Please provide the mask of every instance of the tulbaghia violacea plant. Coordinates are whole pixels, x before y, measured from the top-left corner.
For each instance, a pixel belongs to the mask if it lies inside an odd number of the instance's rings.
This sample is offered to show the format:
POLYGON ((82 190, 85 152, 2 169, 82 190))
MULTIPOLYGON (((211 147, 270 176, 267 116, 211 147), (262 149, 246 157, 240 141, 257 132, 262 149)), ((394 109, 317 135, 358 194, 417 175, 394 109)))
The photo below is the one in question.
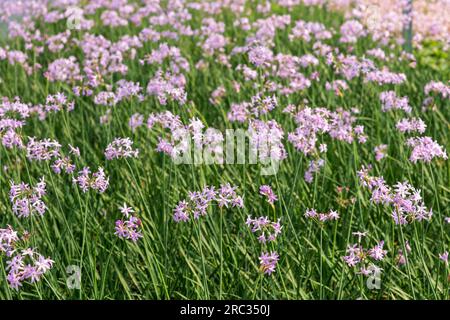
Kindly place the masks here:
POLYGON ((63 82, 70 83, 78 81, 82 79, 80 72, 80 67, 75 57, 72 56, 68 58, 63 58, 55 60, 49 64, 48 68, 44 75, 49 81, 54 82, 63 82))
POLYGON ((23 126, 24 122, 19 120, 9 119, 0 119, 0 135, 1 143, 5 148, 10 149, 16 147, 20 149, 24 148, 22 137, 17 131, 23 126))
POLYGON ((65 173, 70 174, 74 172, 76 167, 73 163, 70 157, 62 157, 57 159, 56 159, 52 166, 51 167, 56 174, 59 174, 64 171, 65 173))
POLYGON ((257 235, 257 238, 260 243, 265 244, 265 243, 275 241, 281 233, 282 227, 280 223, 281 219, 279 219, 275 222, 270 220, 266 217, 253 218, 249 215, 245 224, 251 229, 251 231, 257 235))
POLYGON ((83 192, 87 192, 90 188, 101 193, 105 192, 109 185, 109 179, 106 175, 103 168, 99 167, 97 172, 91 174, 91 170, 88 166, 79 172, 77 176, 73 177, 73 183, 79 186, 83 192))
POLYGON ((288 134, 288 141, 292 143, 297 150, 307 156, 313 156, 317 159, 310 160, 308 168, 305 172, 304 177, 306 182, 311 183, 313 180, 313 174, 319 172, 320 168, 324 166, 325 162, 323 159, 319 158, 319 154, 327 152, 327 144, 318 144, 320 136, 326 133, 332 138, 340 141, 344 141, 351 144, 356 138, 359 143, 366 143, 367 137, 364 133, 364 127, 360 125, 353 126, 357 118, 353 115, 358 113, 357 108, 350 111, 339 108, 334 112, 324 108, 315 108, 305 107, 294 115, 294 119, 297 125, 297 130, 288 134))
POLYGON ((270 275, 274 272, 275 272, 279 257, 278 253, 274 251, 270 252, 263 252, 260 256, 259 258, 260 262, 260 267, 261 271, 265 274, 270 275))
POLYGON ((235 207, 242 208, 244 205, 242 197, 237 195, 235 191, 236 187, 233 187, 229 184, 223 184, 217 191, 213 186, 211 187, 205 186, 202 191, 189 192, 187 199, 180 201, 174 210, 173 218, 175 222, 186 222, 192 219, 197 219, 201 216, 205 216, 210 205, 214 203, 218 205, 220 208, 225 207, 235 207))
POLYGON ((422 161, 426 163, 430 163, 434 158, 441 158, 447 161, 448 157, 445 149, 430 137, 426 136, 422 137, 418 137, 410 138, 406 141, 408 147, 412 148, 411 154, 409 159, 412 163, 416 163, 418 161, 422 161))
POLYGON ((252 161, 259 160, 262 164, 266 164, 271 161, 283 161, 288 155, 282 142, 284 136, 284 132, 281 126, 274 120, 270 120, 266 122, 261 120, 254 120, 250 122, 248 130, 250 145, 250 157, 257 158, 252 161))
POLYGON ((338 96, 343 96, 345 91, 349 89, 349 87, 345 80, 335 80, 332 82, 326 82, 325 87, 326 90, 328 91, 332 91, 338 96))
POLYGON ((339 219, 340 217, 337 211, 331 209, 328 213, 324 213, 318 212, 314 209, 307 209, 305 213, 305 217, 309 219, 313 220, 321 224, 328 221, 335 221, 339 219))
POLYGON ((80 157, 80 152, 78 147, 73 147, 73 146, 69 144, 68 146, 69 150, 69 155, 67 156, 63 154, 61 153, 63 152, 58 152, 58 157, 56 158, 51 166, 52 170, 57 174, 62 174, 60 173, 64 172, 67 174, 71 174, 75 171, 76 167, 72 158, 72 157, 76 157, 76 158, 80 157))
POLYGON ((160 70, 149 82, 147 86, 147 94, 151 96, 156 96, 158 100, 161 105, 166 105, 168 101, 172 101, 177 102, 181 105, 184 105, 187 101, 187 94, 185 90, 185 83, 186 81, 183 75, 173 74, 169 72, 164 73, 160 70))
POLYGON ((439 259, 444 262, 447 267, 449 262, 449 260, 448 262, 449 258, 449 254, 448 251, 446 251, 441 254, 439 254, 439 259))
POLYGON ((16 185, 12 180, 11 183, 11 187, 9 195, 12 205, 12 209, 14 213, 20 218, 24 217, 28 217, 32 215, 37 215, 42 216, 48 208, 42 199, 46 192, 46 184, 43 176, 40 181, 33 188, 28 184, 22 182, 16 185))
MULTIPOLYGON (((43 107, 43 111, 46 113, 54 112, 58 112, 64 110, 65 110, 69 112, 74 110, 75 106, 75 105, 74 101, 70 101, 66 96, 64 93, 57 92, 56 94, 47 96, 45 104, 43 107)), ((41 115, 41 119, 45 116, 41 115)))
POLYGON ((1 144, 8 149, 16 147, 20 149, 24 147, 24 144, 22 136, 19 131, 25 124, 25 120, 30 116, 30 107, 26 104, 21 102, 17 96, 12 102, 9 98, 3 97, 0 101, 0 136, 1 144))
POLYGON ((1 229, 0 230, 0 253, 4 252, 6 256, 9 257, 14 253, 15 249, 15 248, 14 244, 19 240, 18 233, 14 231, 12 227, 8 225, 7 228, 1 229))
POLYGON ((397 122, 396 126, 397 130, 403 133, 410 133, 417 132, 421 134, 425 132, 426 128, 426 125, 422 119, 418 118, 404 118, 397 122))
POLYGON ((20 238, 17 232, 10 226, 4 229, 0 229, 0 254, 4 252, 7 258, 6 266, 6 270, 8 273, 6 278, 10 287, 13 289, 18 290, 22 286, 24 282, 34 283, 40 280, 45 273, 52 268, 54 261, 41 255, 32 248, 21 249, 22 241, 26 242, 29 236, 29 232, 24 232, 23 236, 20 238))
POLYGON ((382 145, 379 145, 374 148, 375 156, 375 160, 379 162, 380 161, 387 156, 387 153, 388 145, 384 144, 380 144, 382 145))
POLYGON ((142 234, 141 230, 142 226, 142 221, 134 215, 133 216, 134 211, 131 207, 127 207, 124 203, 124 206, 120 208, 121 213, 125 216, 126 219, 120 219, 116 221, 115 226, 115 233, 119 238, 124 239, 131 240, 136 243, 140 237, 142 239, 142 234))
POLYGON ((26 147, 27 151, 27 157, 30 161, 34 160, 35 161, 41 161, 50 160, 59 157, 61 145, 55 140, 48 139, 38 140, 34 137, 30 137, 26 147))
POLYGON ((450 85, 444 83, 439 81, 431 81, 425 85, 424 90, 424 91, 426 95, 430 95, 432 93, 442 97, 442 99, 449 99, 450 97, 450 85))
POLYGON ((124 158, 136 158, 139 153, 139 149, 133 149, 133 141, 129 138, 115 138, 107 147, 105 151, 105 156, 107 160, 110 160, 124 158))
POLYGON ((9 271, 7 278, 8 283, 11 288, 18 290, 24 281, 32 283, 38 282, 46 272, 50 270, 53 266, 54 261, 48 257, 47 259, 39 253, 35 252, 33 248, 27 248, 18 253, 7 262, 7 270, 9 271))
POLYGON ((381 272, 382 269, 373 264, 383 260, 387 254, 387 250, 384 249, 384 241, 379 241, 378 244, 371 248, 367 249, 363 247, 361 243, 361 238, 366 235, 363 233, 359 233, 359 238, 358 243, 353 244, 348 246, 346 253, 347 255, 342 257, 345 263, 350 267, 359 267, 359 271, 358 273, 363 275, 368 276, 372 275, 377 272, 381 272))
POLYGON ((389 205, 392 210, 391 216, 396 224, 408 224, 415 221, 430 220, 433 214, 432 210, 426 207, 422 199, 421 190, 415 188, 407 182, 399 182, 392 187, 387 185, 383 177, 378 177, 370 176, 369 173, 371 167, 364 167, 359 171, 357 172, 362 186, 368 189, 371 193, 371 201, 375 204, 389 205))
POLYGON ((387 67, 382 68, 384 69, 379 70, 375 70, 367 72, 365 75, 364 81, 367 82, 374 82, 381 86, 381 85, 390 84, 399 84, 404 83, 407 79, 405 74, 401 73, 395 73, 388 70, 387 67))
POLYGON ((264 196, 267 197, 267 202, 273 205, 275 201, 279 200, 278 199, 277 195, 273 192, 272 188, 268 185, 262 185, 261 187, 260 185, 259 193, 264 196))
POLYGON ((385 91, 380 94, 380 99, 382 106, 382 112, 386 112, 390 110, 402 110, 408 113, 411 113, 412 109, 410 105, 409 104, 408 97, 398 97, 394 91, 385 91))
POLYGON ((323 159, 320 159, 316 160, 312 160, 309 162, 308 169, 305 171, 304 178, 307 183, 312 183, 314 178, 314 174, 319 172, 321 167, 322 168, 325 164, 325 162, 323 159))
POLYGON ((347 111, 340 108, 334 112, 324 108, 315 108, 305 107, 293 117, 297 125, 297 129, 293 132, 289 133, 288 140, 293 144, 296 149, 306 155, 318 153, 317 144, 320 134, 328 133, 334 139, 351 143, 356 137, 360 143, 364 143, 367 138, 364 134, 363 126, 358 126, 352 127, 356 119, 354 115, 358 110, 347 111))

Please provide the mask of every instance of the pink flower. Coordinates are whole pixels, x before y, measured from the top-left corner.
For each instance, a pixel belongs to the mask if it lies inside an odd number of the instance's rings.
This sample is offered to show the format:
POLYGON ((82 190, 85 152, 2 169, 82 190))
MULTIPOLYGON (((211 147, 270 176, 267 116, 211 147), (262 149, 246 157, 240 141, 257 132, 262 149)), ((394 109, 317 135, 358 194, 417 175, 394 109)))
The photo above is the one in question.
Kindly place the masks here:
POLYGON ((272 204, 279 199, 277 197, 270 186, 266 185, 262 185, 260 188, 259 193, 267 197, 267 201, 271 204, 272 204))
POLYGON ((439 259, 441 259, 447 266, 448 264, 449 253, 446 250, 445 252, 439 255, 439 259))
POLYGON ((107 160, 110 160, 124 158, 136 158, 139 153, 139 149, 132 149, 133 142, 128 138, 115 138, 113 142, 108 145, 105 151, 105 156, 107 160))
POLYGON ((278 236, 281 232, 282 227, 280 223, 280 218, 277 222, 273 222, 268 219, 268 217, 261 217, 253 219, 251 216, 248 216, 246 223, 246 225, 250 228, 252 232, 258 234, 258 241, 262 243, 270 242, 275 241, 278 236))
POLYGON ((409 138, 406 143, 408 146, 413 148, 410 157, 410 161, 414 163, 418 161, 423 161, 427 163, 431 162, 435 158, 441 158, 445 160, 448 158, 445 149, 436 142, 430 137, 425 136, 421 137, 409 138))
POLYGON ((380 161, 386 156, 387 152, 387 150, 388 146, 384 144, 380 144, 382 145, 379 145, 374 148, 375 156, 376 161, 380 161))
POLYGON ((276 266, 279 259, 279 255, 275 252, 263 252, 259 258, 260 262, 260 266, 263 273, 270 275, 274 272, 275 272, 276 266))

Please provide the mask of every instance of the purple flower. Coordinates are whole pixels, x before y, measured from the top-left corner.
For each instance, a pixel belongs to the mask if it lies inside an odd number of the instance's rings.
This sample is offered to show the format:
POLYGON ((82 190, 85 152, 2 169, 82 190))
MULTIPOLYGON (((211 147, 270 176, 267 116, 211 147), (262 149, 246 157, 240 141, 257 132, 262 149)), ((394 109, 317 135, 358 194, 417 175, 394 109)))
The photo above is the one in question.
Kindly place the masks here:
POLYGON ((446 250, 445 252, 439 255, 439 259, 443 261, 447 266, 448 264, 449 253, 446 250))
POLYGON ((17 290, 21 287, 23 282, 28 280, 30 283, 34 283, 40 280, 42 276, 52 268, 54 261, 49 258, 45 258, 40 254, 31 248, 26 248, 21 252, 11 249, 15 247, 15 242, 19 240, 17 233, 13 231, 11 227, 7 229, 0 229, 0 252, 4 251, 9 259, 6 263, 6 270, 8 271, 7 280, 10 287, 17 290))
POLYGON ((30 137, 27 146, 27 158, 30 160, 43 161, 47 160, 51 160, 52 158, 56 158, 60 156, 60 151, 61 145, 55 140, 45 139, 41 140, 37 140, 33 137, 30 137))
POLYGON ((69 83, 81 80, 79 63, 78 65, 75 57, 72 56, 67 59, 63 58, 55 60, 49 64, 48 69, 44 74, 44 75, 49 81, 54 82, 58 81, 63 82, 69 83))
POLYGON ((414 163, 418 161, 423 161, 429 164, 433 159, 437 157, 446 160, 448 157, 445 149, 436 142, 430 137, 425 136, 421 137, 409 138, 406 143, 408 146, 413 148, 409 160, 414 163))
POLYGON ((373 267, 379 268, 374 265, 370 261, 371 258, 375 261, 382 261, 387 254, 387 250, 383 250, 384 241, 380 241, 375 247, 367 250, 361 244, 361 236, 365 236, 365 233, 353 233, 358 235, 358 244, 349 245, 347 249, 347 255, 342 257, 345 263, 350 267, 354 267, 360 264, 360 271, 359 273, 367 276, 373 273, 373 267))
POLYGON ((437 81, 431 81, 425 85, 424 90, 425 94, 429 95, 432 92, 441 95, 443 99, 445 99, 450 98, 450 85, 446 85, 445 83, 437 81))
POLYGON ((380 94, 380 98, 382 105, 382 111, 385 112, 395 109, 402 110, 408 113, 411 113, 411 107, 409 106, 408 97, 397 97, 396 93, 393 91, 385 91, 380 94))
POLYGON ((136 131, 137 128, 143 125, 144 117, 144 116, 138 113, 135 113, 130 117, 129 124, 130 127, 133 132, 136 131))
POLYGON ((273 53, 269 48, 262 46, 257 46, 249 50, 248 57, 249 55, 249 61, 257 67, 266 66, 270 65, 270 64, 273 59, 273 53))
POLYGON ((384 242, 385 241, 381 241, 380 243, 373 248, 369 250, 369 255, 375 260, 382 260, 387 253, 387 250, 383 250, 384 242))
POLYGON ((381 159, 385 158, 387 154, 387 150, 388 146, 386 144, 382 144, 380 145, 379 145, 374 148, 375 156, 375 160, 377 161, 381 161, 381 159))
POLYGON ((107 178, 103 169, 103 168, 99 167, 97 172, 91 174, 91 171, 89 167, 86 167, 78 173, 78 176, 73 178, 73 183, 79 185, 83 192, 87 192, 90 188, 91 189, 95 190, 101 193, 105 192, 109 185, 109 178, 107 178))
MULTIPOLYGON (((321 134, 327 133, 334 139, 351 143, 353 142, 355 137, 365 139, 362 126, 352 126, 356 120, 353 114, 358 110, 347 111, 339 108, 334 112, 324 108, 315 108, 305 107, 296 114, 294 118, 298 128, 295 131, 288 134, 288 141, 292 143, 297 150, 305 155, 313 154, 317 152, 317 143, 321 134)), ((312 181, 311 173, 315 172, 310 170, 307 178, 312 181)))
POLYGON ((396 126, 397 130, 398 130, 403 133, 408 131, 408 133, 413 132, 424 133, 426 128, 426 125, 421 118, 415 118, 407 119, 409 118, 404 118, 397 122, 396 126))
POLYGON ((281 232, 282 227, 280 223, 280 218, 277 222, 273 222, 268 219, 268 217, 261 217, 253 219, 250 215, 246 221, 246 225, 250 228, 253 233, 259 234, 257 238, 258 238, 259 242, 263 243, 275 241, 278 236, 281 232))
POLYGON ((137 157, 139 153, 138 149, 132 149, 133 141, 129 138, 115 138, 113 142, 108 145, 105 151, 105 156, 107 160, 111 160, 115 159, 137 157))
POLYGON ((386 184, 383 177, 373 177, 369 175, 369 169, 363 167, 362 170, 358 171, 358 175, 362 186, 368 188, 372 195, 371 197, 371 201, 376 204, 389 204, 392 208, 392 217, 396 224, 406 224, 411 223, 414 221, 430 220, 433 214, 431 209, 427 209, 425 206, 421 196, 421 191, 416 189, 407 182, 399 182, 392 187, 386 184))
POLYGON ((8 227, 4 229, 0 229, 0 252, 4 252, 6 255, 8 257, 12 255, 15 249, 14 250, 15 241, 16 243, 19 239, 19 238, 16 231, 14 231, 12 227, 8 225, 8 227))
POLYGON ((314 209, 307 209, 305 213, 306 218, 314 220, 318 222, 324 222, 332 220, 338 220, 340 217, 338 212, 334 210, 331 210, 327 213, 319 213, 314 209))
POLYGON ((365 34, 364 28, 362 24, 355 20, 348 20, 342 25, 341 25, 340 29, 341 35, 340 42, 345 43, 355 43, 359 37, 365 36, 366 32, 365 34))
POLYGON ((267 201, 271 204, 272 204, 279 199, 277 198, 276 194, 273 191, 271 187, 268 185, 262 185, 259 190, 260 194, 261 194, 267 197, 267 201))
POLYGON ((213 187, 205 186, 201 192, 188 192, 188 199, 180 201, 174 210, 173 218, 175 222, 187 222, 192 218, 197 219, 201 216, 205 216, 207 214, 207 210, 210 205, 215 202, 220 207, 224 207, 228 208, 229 206, 242 208, 244 205, 242 197, 238 196, 234 189, 238 188, 227 183, 220 186, 221 187, 217 190, 213 187))
POLYGON ((279 259, 279 255, 275 252, 263 252, 259 258, 261 271, 266 274, 271 275, 274 271, 275 273, 276 266, 279 259))
POLYGON ((313 181, 313 174, 319 172, 321 167, 323 167, 325 163, 326 162, 322 159, 317 159, 319 160, 313 160, 309 162, 309 166, 304 175, 304 178, 307 183, 312 183, 313 181))
POLYGON ((11 187, 9 195, 12 205, 12 209, 14 213, 20 218, 24 217, 28 217, 36 214, 42 216, 48 208, 42 200, 42 198, 46 193, 46 184, 43 176, 35 187, 31 187, 23 182, 17 185, 11 182, 11 187))

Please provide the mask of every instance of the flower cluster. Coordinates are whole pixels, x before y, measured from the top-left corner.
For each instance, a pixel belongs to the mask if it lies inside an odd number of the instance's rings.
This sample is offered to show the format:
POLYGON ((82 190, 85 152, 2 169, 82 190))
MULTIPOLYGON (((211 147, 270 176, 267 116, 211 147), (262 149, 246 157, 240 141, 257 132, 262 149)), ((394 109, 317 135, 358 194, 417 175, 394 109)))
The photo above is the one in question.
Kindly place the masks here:
MULTIPOLYGON (((295 116, 295 121, 298 126, 296 130, 288 135, 288 139, 295 147, 299 151, 306 155, 317 152, 316 144, 319 138, 317 134, 328 133, 334 139, 351 143, 356 136, 361 143, 366 141, 366 136, 364 135, 362 126, 352 126, 356 120, 351 112, 340 109, 334 112, 324 108, 311 108, 307 107, 299 111, 295 116)), ((358 110, 353 110, 354 114, 358 110)))
POLYGON ((14 252, 14 246, 15 242, 19 240, 19 238, 16 231, 14 231, 12 227, 8 225, 8 227, 4 229, 0 229, 0 252, 1 252, 5 253, 7 257, 10 257, 14 252))
POLYGON ((260 262, 260 268, 263 273, 270 275, 275 271, 277 263, 278 263, 279 257, 278 253, 273 251, 269 253, 267 252, 263 252, 259 258, 260 262))
POLYGON ((58 81, 63 82, 70 82, 77 81, 81 80, 80 67, 75 57, 72 56, 68 58, 63 58, 55 60, 49 64, 48 69, 44 74, 44 75, 49 81, 54 82, 58 81))
POLYGON ((137 242, 139 238, 142 238, 142 234, 140 230, 142 226, 142 221, 135 216, 131 215, 134 211, 133 209, 128 207, 125 204, 120 210, 128 220, 120 219, 115 222, 115 235, 122 239, 128 239, 134 241, 132 242, 137 242))
POLYGON ((60 152, 61 145, 55 140, 45 139, 41 140, 37 140, 33 137, 30 137, 26 147, 27 155, 26 155, 29 160, 33 160, 40 161, 50 160, 59 156, 60 152))
POLYGON ((88 166, 82 169, 84 170, 79 171, 77 176, 73 178, 73 183, 79 185, 79 186, 83 192, 87 192, 90 188, 91 189, 95 190, 101 193, 105 192, 109 185, 109 178, 107 178, 103 168, 99 167, 97 172, 91 174, 91 170, 88 166))
POLYGON ((175 222, 188 221, 192 218, 197 219, 201 216, 206 216, 208 208, 212 203, 216 203, 220 207, 237 207, 241 208, 244 206, 242 197, 237 195, 235 191, 237 187, 233 187, 229 184, 224 184, 217 190, 213 187, 205 186, 202 191, 188 192, 188 199, 180 201, 174 210, 173 218, 175 222))
POLYGON ((274 120, 270 120, 266 122, 261 120, 252 120, 248 128, 249 140, 251 145, 251 149, 250 151, 253 156, 257 156, 259 161, 264 164, 268 161, 279 161, 283 160, 288 156, 282 141, 284 136, 284 132, 281 126, 274 120))
POLYGON ((338 220, 340 217, 337 211, 333 210, 331 210, 327 213, 319 213, 314 209, 307 209, 305 213, 305 217, 316 221, 322 223, 327 221, 338 220))
POLYGON ((259 190, 260 194, 261 194, 267 197, 267 199, 268 203, 272 204, 279 199, 277 198, 276 194, 273 191, 271 187, 268 185, 262 185, 259 190))
POLYGON ((398 130, 403 133, 408 132, 408 133, 413 132, 424 133, 426 129, 426 125, 422 119, 418 118, 413 118, 407 119, 409 118, 404 118, 397 122, 396 126, 397 130, 398 130))
POLYGON ((250 215, 247 219, 246 224, 251 230, 254 233, 259 234, 257 238, 259 242, 263 243, 275 241, 278 236, 281 232, 282 227, 280 223, 280 218, 276 223, 270 220, 266 217, 252 218, 250 215))
MULTIPOLYGON (((359 273, 367 276, 371 275, 376 271, 381 271, 381 269, 375 266, 373 263, 374 262, 383 260, 387 254, 387 250, 384 250, 384 241, 380 241, 377 245, 369 249, 364 248, 361 244, 361 238, 360 236, 357 244, 349 245, 346 251, 347 255, 342 257, 344 261, 349 267, 354 267, 359 265, 359 273)), ((359 233, 360 235, 364 235, 363 233, 359 233)))
POLYGON ((396 109, 405 111, 405 112, 409 113, 413 110, 409 104, 408 97, 398 97, 394 91, 385 91, 380 94, 380 100, 382 104, 382 112, 386 112, 390 110, 396 110, 396 109))
POLYGON ((355 20, 348 20, 343 24, 342 24, 340 28, 341 36, 340 41, 343 43, 353 43, 357 42, 358 38, 359 38, 365 35, 365 32, 364 27, 362 24, 355 20))
POLYGON ((376 161, 380 161, 384 158, 386 157, 387 153, 388 146, 386 144, 382 144, 377 146, 374 148, 375 155, 375 159, 376 161))
POLYGON ((448 251, 447 251, 443 252, 443 253, 439 255, 439 259, 443 261, 447 267, 448 263, 449 257, 449 255, 448 251))
POLYGON ((442 82, 436 81, 430 81, 430 82, 426 84, 424 88, 425 94, 429 95, 430 93, 434 93, 442 96, 443 99, 447 99, 450 98, 450 85, 447 85, 442 82))
POLYGON ((132 149, 133 141, 129 138, 115 138, 113 142, 108 145, 105 151, 105 156, 107 160, 110 160, 124 158, 137 157, 139 153, 138 149, 132 149))
POLYGON ((46 193, 46 184, 43 176, 40 181, 33 188, 28 184, 24 183, 16 184, 13 182, 11 182, 11 187, 9 195, 12 205, 12 209, 15 214, 20 218, 24 217, 28 217, 32 215, 37 215, 42 216, 48 208, 42 199, 42 198, 46 193))
POLYGON ((412 151, 409 160, 414 163, 418 161, 423 161, 429 163, 435 158, 441 158, 445 160, 448 159, 447 153, 442 146, 441 146, 430 137, 426 136, 422 137, 418 137, 410 138, 406 141, 407 146, 411 147, 412 151))
POLYGON ((383 177, 374 177, 369 175, 370 167, 368 168, 363 167, 358 173, 360 182, 364 187, 368 188, 371 193, 371 201, 376 204, 386 204, 392 206, 392 218, 396 224, 407 224, 415 221, 430 220, 433 214, 431 209, 427 209, 422 199, 421 190, 415 188, 406 182, 398 182, 393 188, 386 184, 383 177))
POLYGON ((6 271, 8 271, 7 280, 10 287, 14 289, 18 290, 24 281, 28 281, 32 283, 38 282, 46 272, 50 270, 53 266, 54 261, 50 258, 46 258, 31 248, 28 248, 21 251, 21 253, 16 253, 7 263, 6 271))
POLYGON ((319 172, 321 167, 322 167, 325 165, 325 161, 323 159, 320 159, 316 160, 312 160, 309 162, 308 169, 305 171, 304 178, 307 183, 312 183, 314 178, 313 174, 319 172))

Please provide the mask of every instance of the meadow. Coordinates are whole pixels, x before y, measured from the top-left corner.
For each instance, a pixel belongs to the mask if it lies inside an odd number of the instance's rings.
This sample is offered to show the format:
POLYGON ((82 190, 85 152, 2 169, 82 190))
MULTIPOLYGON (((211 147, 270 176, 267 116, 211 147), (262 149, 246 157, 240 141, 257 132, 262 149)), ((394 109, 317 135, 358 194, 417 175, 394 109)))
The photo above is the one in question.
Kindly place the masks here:
POLYGON ((5 1, 0 6, 0 299, 449 299, 450 195, 449 133, 450 129, 450 22, 442 12, 450 12, 448 0, 413 1, 412 14, 405 10, 406 1, 380 0, 293 0, 265 1, 247 0, 190 1, 176 0, 48 0, 5 1), (242 146, 245 161, 228 160, 226 130, 246 133, 242 146), (412 33, 405 32, 412 16, 412 33), (273 171, 264 170, 275 163, 273 171))

